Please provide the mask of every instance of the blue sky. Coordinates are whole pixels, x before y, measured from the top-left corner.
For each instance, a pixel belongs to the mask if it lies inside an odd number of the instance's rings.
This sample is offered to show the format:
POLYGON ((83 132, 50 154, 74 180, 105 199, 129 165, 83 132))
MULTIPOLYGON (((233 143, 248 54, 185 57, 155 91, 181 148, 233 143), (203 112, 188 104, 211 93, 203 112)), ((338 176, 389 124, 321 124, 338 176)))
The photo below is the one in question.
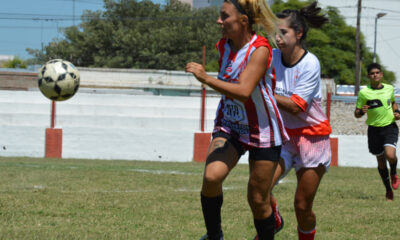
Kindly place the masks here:
MULTIPOLYGON (((57 29, 73 25, 72 17, 75 13, 75 24, 79 24, 79 16, 86 10, 103 10, 103 0, 1 0, 0 15, 0 55, 12 55, 25 59, 31 57, 25 50, 27 48, 40 49, 43 43, 45 46, 55 38, 62 38, 63 34, 57 29), (62 16, 65 20, 54 21, 54 15, 62 16)), ((374 41, 374 20, 377 13, 384 12, 388 14, 378 20, 377 47, 377 53, 382 61, 381 63, 396 74, 398 81, 396 85, 400 88, 400 47, 400 4, 400 0, 362 0, 362 8, 361 30, 366 38, 368 47, 373 51, 374 41)), ((329 5, 338 7, 348 24, 354 26, 356 25, 356 10, 357 0, 319 0, 320 5, 324 8, 329 5)), ((154 0, 153 2, 163 4, 166 0, 154 0)))
MULTIPOLYGON (((24 59, 32 57, 24 50, 27 48, 40 49, 43 43, 45 46, 55 38, 62 38, 63 34, 57 29, 74 25, 73 16, 76 16, 75 24, 80 24, 79 16, 86 10, 104 10, 103 5, 103 0, 1 0, 0 15, 0 55, 12 55, 24 59), (55 15, 62 16, 63 20, 54 21, 55 15)), ((154 0, 155 3, 164 3, 164 0, 154 0)))
MULTIPOLYGON (((373 53, 375 30, 375 18, 378 13, 387 13, 384 17, 378 19, 377 24, 377 29, 376 52, 380 59, 382 64, 389 70, 394 72, 397 78, 396 87, 400 87, 400 48, 397 46, 400 46, 400 0, 362 0, 361 21, 361 31, 365 37, 367 46, 373 53)), ((348 24, 355 27, 357 18, 357 0, 318 0, 319 4, 324 8, 329 5, 337 7, 348 24)), ((367 66, 361 66, 365 68, 367 66)))

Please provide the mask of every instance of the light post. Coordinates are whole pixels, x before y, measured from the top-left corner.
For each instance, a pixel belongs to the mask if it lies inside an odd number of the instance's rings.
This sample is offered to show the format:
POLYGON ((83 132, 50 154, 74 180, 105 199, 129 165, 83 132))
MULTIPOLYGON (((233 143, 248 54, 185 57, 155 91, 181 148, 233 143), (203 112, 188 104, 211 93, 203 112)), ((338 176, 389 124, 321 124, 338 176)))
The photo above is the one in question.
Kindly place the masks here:
POLYGON ((377 23, 378 19, 386 15, 388 13, 384 13, 380 12, 382 13, 378 13, 375 18, 375 27, 374 42, 374 46, 373 61, 374 63, 376 60, 376 44, 377 40, 376 42, 377 36, 377 23))

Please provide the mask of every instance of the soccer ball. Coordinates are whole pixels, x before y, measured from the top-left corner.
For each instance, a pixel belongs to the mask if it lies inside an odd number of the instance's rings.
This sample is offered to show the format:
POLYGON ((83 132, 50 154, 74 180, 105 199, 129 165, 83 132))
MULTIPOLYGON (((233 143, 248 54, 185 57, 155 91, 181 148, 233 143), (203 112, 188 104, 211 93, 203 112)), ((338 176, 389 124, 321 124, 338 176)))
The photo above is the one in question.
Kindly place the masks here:
POLYGON ((38 85, 41 92, 45 96, 51 100, 58 101, 63 101, 68 99, 72 97, 77 91, 79 87, 80 81, 80 75, 78 71, 75 66, 71 63, 67 61, 60 59, 55 59, 49 61, 40 68, 38 76, 38 85))

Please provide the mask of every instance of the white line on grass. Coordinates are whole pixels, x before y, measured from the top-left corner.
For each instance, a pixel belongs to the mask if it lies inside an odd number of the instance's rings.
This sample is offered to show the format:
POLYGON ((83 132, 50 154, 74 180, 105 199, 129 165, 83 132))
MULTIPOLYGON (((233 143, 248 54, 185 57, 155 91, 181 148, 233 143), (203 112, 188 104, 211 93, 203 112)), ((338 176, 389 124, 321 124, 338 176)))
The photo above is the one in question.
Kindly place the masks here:
POLYGON ((138 172, 154 174, 160 175, 161 174, 181 175, 201 175, 199 174, 187 172, 177 171, 171 171, 159 170, 141 169, 129 169, 129 171, 138 172))
MULTIPOLYGON (((17 192, 35 192, 39 190, 44 190, 46 189, 52 191, 57 191, 61 193, 140 193, 155 192, 159 192, 159 190, 154 190, 150 189, 146 190, 144 189, 130 190, 84 190, 77 191, 65 190, 60 190, 51 187, 49 188, 43 185, 35 185, 31 187, 27 187, 23 189, 13 189, 17 192)), ((179 188, 171 190, 173 192, 200 192, 200 188, 198 189, 179 188)), ((225 186, 227 187, 223 187, 224 192, 225 191, 241 189, 243 189, 246 187, 225 186)), ((1 193, 12 192, 9 190, 0 190, 1 193)))

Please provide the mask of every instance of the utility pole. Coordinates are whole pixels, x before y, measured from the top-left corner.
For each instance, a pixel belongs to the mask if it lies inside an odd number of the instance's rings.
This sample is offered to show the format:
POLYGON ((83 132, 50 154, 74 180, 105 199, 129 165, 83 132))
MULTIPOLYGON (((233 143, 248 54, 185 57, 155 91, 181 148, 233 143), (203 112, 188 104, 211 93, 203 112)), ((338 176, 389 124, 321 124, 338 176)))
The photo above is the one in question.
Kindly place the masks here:
POLYGON ((356 66, 355 73, 355 84, 354 95, 357 96, 359 92, 360 88, 360 44, 360 26, 361 6, 361 0, 358 0, 357 9, 357 19, 356 38, 356 57, 355 62, 356 66))

